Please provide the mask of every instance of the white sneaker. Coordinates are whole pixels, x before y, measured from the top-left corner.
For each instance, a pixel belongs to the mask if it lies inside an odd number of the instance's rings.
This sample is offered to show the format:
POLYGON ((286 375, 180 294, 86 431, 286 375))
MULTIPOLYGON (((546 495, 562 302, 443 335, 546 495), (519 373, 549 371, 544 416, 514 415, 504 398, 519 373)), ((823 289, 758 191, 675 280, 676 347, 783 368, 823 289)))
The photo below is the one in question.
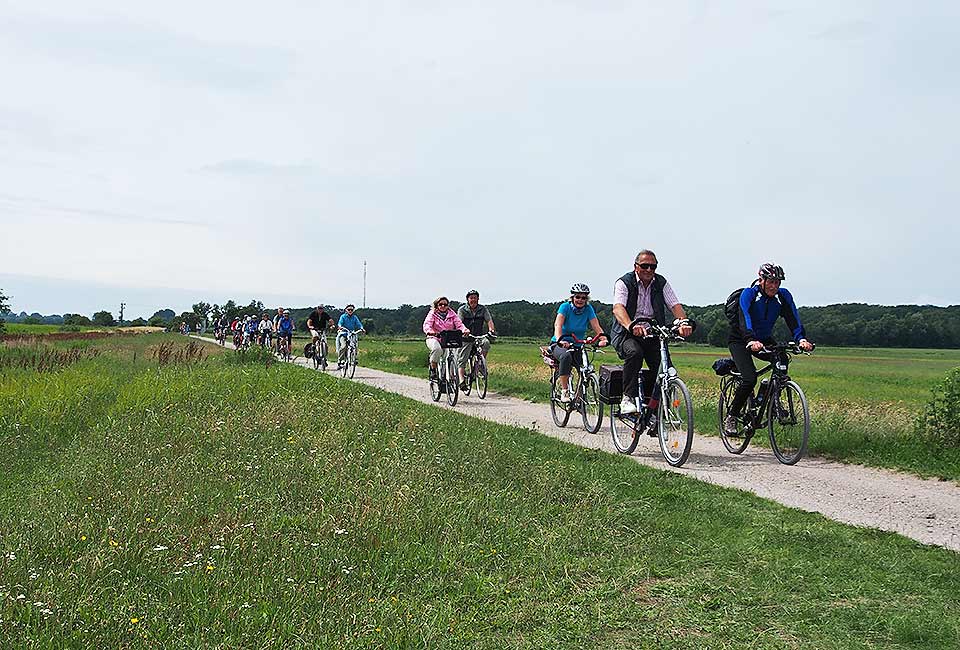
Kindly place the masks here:
POLYGON ((624 397, 620 404, 620 413, 625 415, 637 413, 638 411, 636 404, 634 399, 629 397, 624 397))
POLYGON ((571 400, 571 394, 569 389, 562 389, 561 392, 560 401, 563 403, 569 403, 571 400))

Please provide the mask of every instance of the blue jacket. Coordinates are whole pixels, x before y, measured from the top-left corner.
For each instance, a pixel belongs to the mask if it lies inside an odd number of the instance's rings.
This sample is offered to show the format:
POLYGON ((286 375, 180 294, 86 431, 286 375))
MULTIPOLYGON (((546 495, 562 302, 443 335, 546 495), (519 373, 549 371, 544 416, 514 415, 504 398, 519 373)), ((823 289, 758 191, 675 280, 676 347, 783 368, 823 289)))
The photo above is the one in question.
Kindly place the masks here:
POLYGON ((292 332, 294 328, 293 320, 289 316, 284 316, 279 320, 278 325, 278 331, 286 333, 292 332))
POLYGON ((739 325, 739 332, 731 331, 731 340, 748 342, 756 340, 763 341, 772 340, 774 326, 778 318, 782 316, 791 330, 795 341, 805 338, 805 331, 800 321, 799 314, 792 296, 788 290, 781 287, 776 295, 772 298, 766 296, 757 285, 743 289, 740 296, 739 325))
POLYGON ((339 318, 337 326, 338 328, 342 328, 351 331, 356 331, 362 329, 362 325, 360 319, 355 314, 351 315, 344 313, 339 318))

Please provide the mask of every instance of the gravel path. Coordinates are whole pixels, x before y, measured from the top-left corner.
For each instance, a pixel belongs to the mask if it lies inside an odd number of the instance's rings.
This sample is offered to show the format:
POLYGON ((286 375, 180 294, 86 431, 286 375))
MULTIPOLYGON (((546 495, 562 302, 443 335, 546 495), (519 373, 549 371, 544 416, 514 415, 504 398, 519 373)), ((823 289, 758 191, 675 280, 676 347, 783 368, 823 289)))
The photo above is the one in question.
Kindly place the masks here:
MULTIPOLYGON (((746 490, 793 508, 819 513, 838 522, 895 532, 923 543, 960 551, 960 486, 953 482, 918 478, 912 475, 807 457, 791 468, 778 463, 769 449, 751 446, 740 456, 729 455, 717 436, 696 436, 689 461, 680 469, 670 468, 662 458, 656 439, 644 436, 632 458, 637 462, 663 470, 678 472, 709 483, 746 490)), ((474 396, 461 396, 454 411, 500 423, 527 428, 583 447, 617 453, 611 442, 607 418, 598 434, 588 434, 574 426, 579 420, 573 416, 568 427, 560 428, 553 423, 548 406, 490 393, 482 402, 474 396)), ((416 378, 358 367, 353 380, 433 405, 425 378, 416 378)), ((312 368, 307 359, 297 359, 296 363, 312 368)), ((439 406, 450 409, 443 400, 439 406)))

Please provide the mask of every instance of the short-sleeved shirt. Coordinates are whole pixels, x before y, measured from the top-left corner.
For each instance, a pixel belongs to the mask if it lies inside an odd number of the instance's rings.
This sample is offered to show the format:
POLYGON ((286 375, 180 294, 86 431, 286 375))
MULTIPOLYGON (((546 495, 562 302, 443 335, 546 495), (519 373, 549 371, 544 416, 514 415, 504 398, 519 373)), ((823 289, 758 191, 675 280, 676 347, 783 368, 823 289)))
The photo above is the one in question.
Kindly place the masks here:
POLYGON ((478 304, 476 310, 471 310, 467 304, 462 304, 458 310, 458 315, 462 321, 468 328, 473 335, 478 336, 485 333, 485 326, 492 322, 492 318, 485 306, 478 304))
MULTIPOLYGON (((567 301, 559 306, 557 313, 564 316, 561 339, 566 340, 573 341, 572 334, 581 340, 585 338, 586 331, 590 321, 597 317, 595 310, 589 303, 584 308, 576 309, 571 302, 567 301)), ((555 336, 551 338, 552 343, 557 341, 555 336)))
MULTIPOLYGON (((652 302, 652 293, 653 281, 645 287, 638 277, 638 295, 636 312, 628 315, 631 320, 638 318, 654 318, 654 312, 652 302)), ((613 304, 619 304, 626 307, 628 298, 628 291, 624 282, 619 278, 615 283, 613 304)), ((663 288, 664 301, 667 308, 672 310, 679 302, 670 284, 666 282, 663 288)))
POLYGON ((338 328, 342 328, 352 332, 362 329, 362 324, 359 318, 355 314, 349 315, 343 312, 338 321, 338 328))
POLYGON ((310 313, 307 320, 313 323, 313 329, 322 330, 326 328, 328 323, 331 319, 330 313, 325 312, 319 313, 316 309, 310 313))

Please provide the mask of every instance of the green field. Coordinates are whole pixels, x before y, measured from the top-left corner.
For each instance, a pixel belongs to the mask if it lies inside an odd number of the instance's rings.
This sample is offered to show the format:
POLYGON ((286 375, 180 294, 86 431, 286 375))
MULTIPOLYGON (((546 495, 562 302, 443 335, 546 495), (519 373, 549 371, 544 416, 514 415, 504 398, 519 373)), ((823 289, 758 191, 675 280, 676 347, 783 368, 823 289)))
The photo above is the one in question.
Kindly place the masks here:
MULTIPOLYGON (((818 348, 814 355, 796 358, 789 371, 805 390, 811 405, 812 423, 810 453, 856 463, 906 470, 924 475, 960 480, 960 449, 943 449, 914 435, 914 418, 929 398, 931 389, 950 369, 960 365, 960 350, 874 349, 818 348)), ((541 361, 537 343, 497 342, 489 356, 491 391, 541 402, 547 399, 550 369, 541 361)), ((715 435, 717 430, 716 404, 719 382, 711 367, 714 359, 730 355, 726 349, 684 345, 671 349, 676 367, 690 388, 695 404, 695 424, 699 434, 715 435)), ((425 378, 427 354, 424 342, 417 340, 399 340, 368 337, 360 343, 360 365, 425 378)), ((606 354, 597 355, 597 363, 620 364, 611 347, 606 354)), ((763 436, 756 436, 752 444, 766 444, 763 436)))
POLYGON ((0 345, 0 430, 5 452, 0 459, 0 647, 445 648, 946 648, 960 645, 960 588, 956 581, 957 554, 889 534, 845 526, 734 490, 718 488, 600 452, 584 450, 529 431, 483 422, 299 367, 229 353, 198 361, 181 336, 147 335, 83 341, 82 356, 64 357, 60 368, 39 372, 12 363, 34 352, 0 345))

